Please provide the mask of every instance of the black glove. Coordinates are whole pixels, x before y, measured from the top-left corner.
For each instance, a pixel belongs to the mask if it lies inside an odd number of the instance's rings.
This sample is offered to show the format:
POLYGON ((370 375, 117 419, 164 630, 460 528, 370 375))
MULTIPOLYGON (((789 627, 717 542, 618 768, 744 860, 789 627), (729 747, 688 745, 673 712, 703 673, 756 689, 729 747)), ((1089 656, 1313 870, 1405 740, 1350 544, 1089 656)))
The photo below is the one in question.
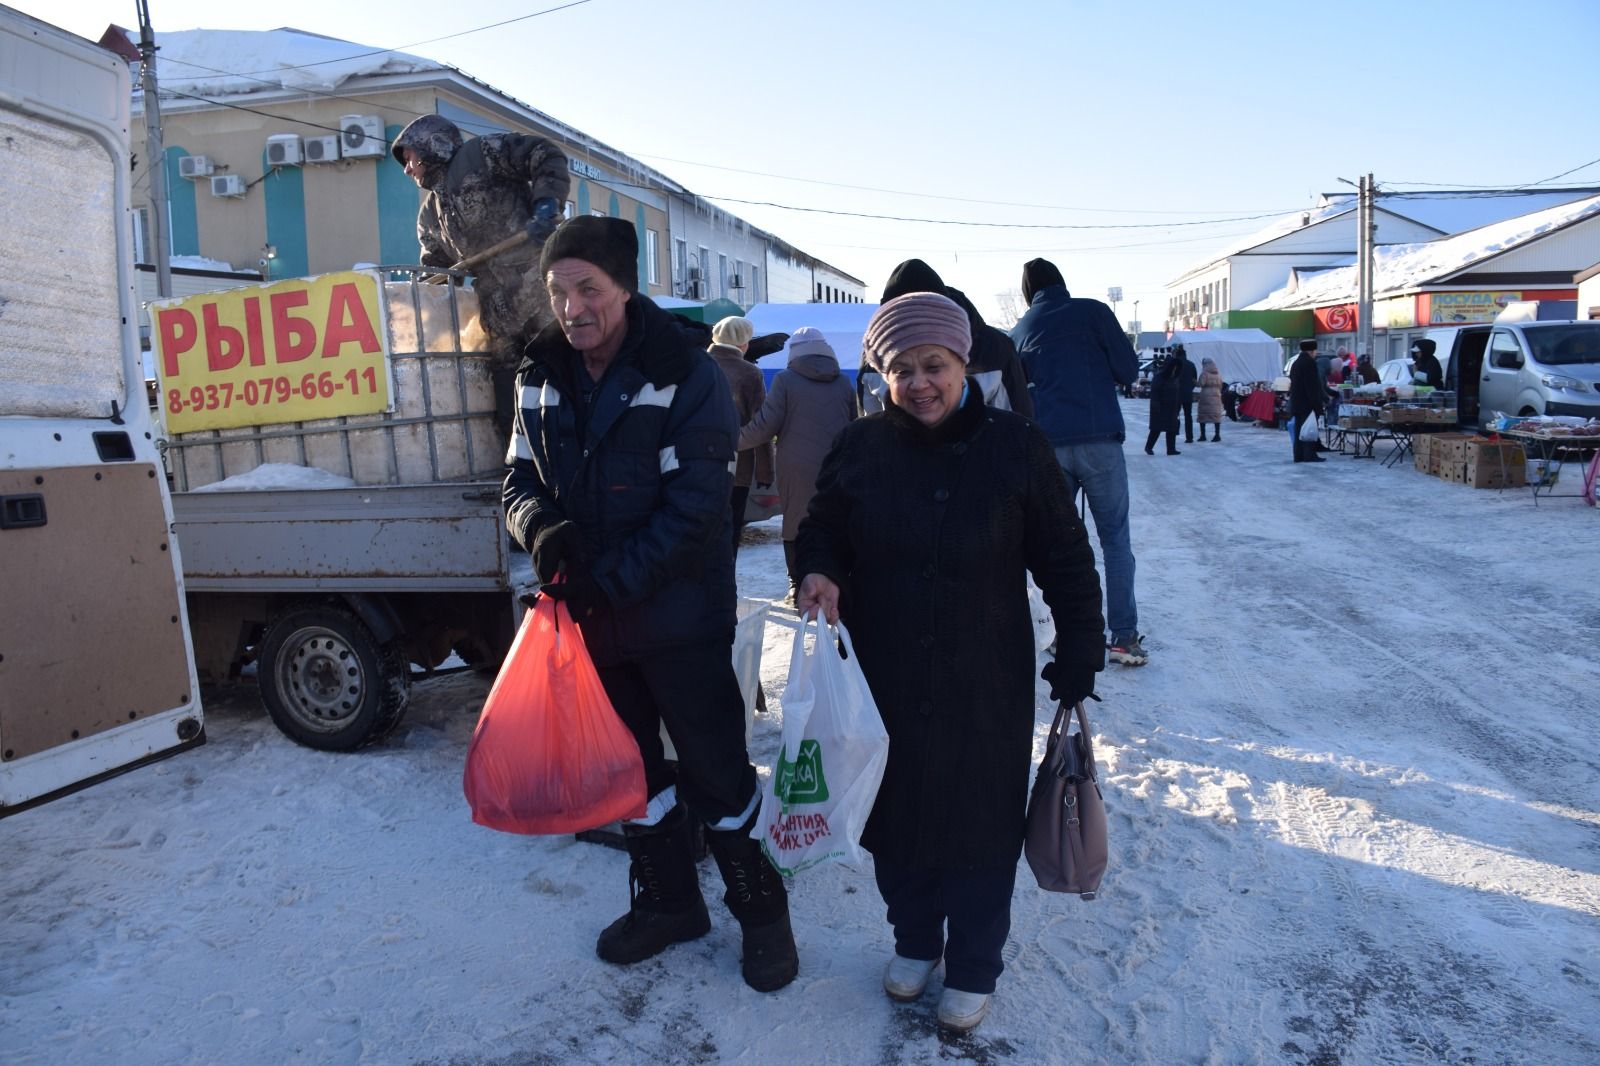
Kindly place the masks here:
POLYGON ((582 533, 576 524, 568 520, 563 520, 540 530, 529 547, 529 552, 541 584, 550 583, 564 566, 569 574, 586 561, 586 547, 582 533))
POLYGON ((1041 671, 1041 678, 1049 684, 1051 700, 1073 706, 1087 699, 1100 700, 1094 693, 1095 671, 1089 668, 1064 665, 1052 659, 1041 671))
POLYGON ((542 245, 553 233, 560 221, 556 199, 545 197, 534 202, 533 209, 533 216, 524 228, 534 242, 542 245))
POLYGON ((583 571, 574 576, 570 576, 562 581, 541 586, 540 592, 558 602, 566 604, 573 620, 577 622, 584 621, 606 602, 605 594, 587 571, 583 571))

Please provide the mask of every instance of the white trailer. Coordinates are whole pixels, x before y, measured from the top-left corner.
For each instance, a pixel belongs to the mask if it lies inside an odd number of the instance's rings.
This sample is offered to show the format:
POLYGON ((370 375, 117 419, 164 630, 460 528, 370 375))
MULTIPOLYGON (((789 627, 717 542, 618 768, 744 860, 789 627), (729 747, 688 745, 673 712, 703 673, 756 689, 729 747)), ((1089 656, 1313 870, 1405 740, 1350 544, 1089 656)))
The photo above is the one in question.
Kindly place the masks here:
POLYGON ((0 6, 0 185, 7 206, 0 231, 0 414, 0 719, 0 816, 6 815, 205 742, 205 733, 167 489, 140 367, 130 218, 129 73, 122 58, 47 24, 0 6))

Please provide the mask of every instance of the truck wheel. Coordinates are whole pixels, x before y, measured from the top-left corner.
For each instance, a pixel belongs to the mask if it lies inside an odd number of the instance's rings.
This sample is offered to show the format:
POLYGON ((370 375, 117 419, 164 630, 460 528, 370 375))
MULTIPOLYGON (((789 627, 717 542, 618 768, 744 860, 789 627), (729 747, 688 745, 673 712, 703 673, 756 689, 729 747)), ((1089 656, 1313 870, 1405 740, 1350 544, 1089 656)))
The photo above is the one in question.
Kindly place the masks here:
POLYGON ((258 682, 263 701, 276 725, 290 738, 308 747, 330 751, 349 751, 385 736, 399 723, 409 699, 409 666, 395 648, 380 646, 366 626, 350 610, 324 604, 298 604, 278 616, 267 629, 259 645, 258 682))

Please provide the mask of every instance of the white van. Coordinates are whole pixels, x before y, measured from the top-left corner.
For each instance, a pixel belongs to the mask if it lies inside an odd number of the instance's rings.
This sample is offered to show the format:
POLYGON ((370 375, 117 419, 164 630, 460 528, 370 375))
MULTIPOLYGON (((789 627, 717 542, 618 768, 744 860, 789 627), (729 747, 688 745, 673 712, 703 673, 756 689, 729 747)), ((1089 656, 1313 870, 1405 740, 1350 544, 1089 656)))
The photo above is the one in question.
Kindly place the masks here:
POLYGON ((56 28, 0 6, 0 183, 8 209, 0 240, 0 444, 0 587, 6 591, 0 618, 0 817, 204 742, 205 736, 166 485, 140 367, 132 262, 128 137, 131 89, 127 65, 120 57, 56 28))

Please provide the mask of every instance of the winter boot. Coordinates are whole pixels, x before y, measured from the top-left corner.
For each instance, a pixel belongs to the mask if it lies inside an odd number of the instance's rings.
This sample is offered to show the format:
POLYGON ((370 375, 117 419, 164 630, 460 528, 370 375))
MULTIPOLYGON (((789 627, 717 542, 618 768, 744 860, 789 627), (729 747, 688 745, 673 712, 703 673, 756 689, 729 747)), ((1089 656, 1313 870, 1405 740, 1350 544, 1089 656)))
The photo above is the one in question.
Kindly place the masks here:
POLYGON ((708 832, 709 847, 727 887, 724 901, 741 927, 743 935, 742 975, 747 984, 758 991, 771 992, 788 985, 798 973, 798 958, 792 931, 785 887, 779 874, 762 852, 760 844, 749 835, 756 818, 754 814, 740 830, 708 832))
POLYGON ((795 606, 797 602, 797 590, 799 582, 799 577, 796 573, 796 542, 792 540, 783 540, 783 545, 786 568, 789 579, 789 588, 786 603, 790 606, 795 606))
POLYGON ((1199 442, 1205 442, 1207 439, 1205 425, 1201 423, 1200 429, 1199 442))
POLYGON ((630 858, 630 910, 600 933, 595 950, 602 960, 619 965, 632 964, 654 956, 675 943, 695 939, 707 933, 711 925, 692 856, 691 828, 685 805, 680 803, 654 827, 624 824, 623 831, 630 858))
POLYGON ((1220 442, 1220 422, 1214 424, 1214 431, 1212 439, 1213 442, 1220 442))

